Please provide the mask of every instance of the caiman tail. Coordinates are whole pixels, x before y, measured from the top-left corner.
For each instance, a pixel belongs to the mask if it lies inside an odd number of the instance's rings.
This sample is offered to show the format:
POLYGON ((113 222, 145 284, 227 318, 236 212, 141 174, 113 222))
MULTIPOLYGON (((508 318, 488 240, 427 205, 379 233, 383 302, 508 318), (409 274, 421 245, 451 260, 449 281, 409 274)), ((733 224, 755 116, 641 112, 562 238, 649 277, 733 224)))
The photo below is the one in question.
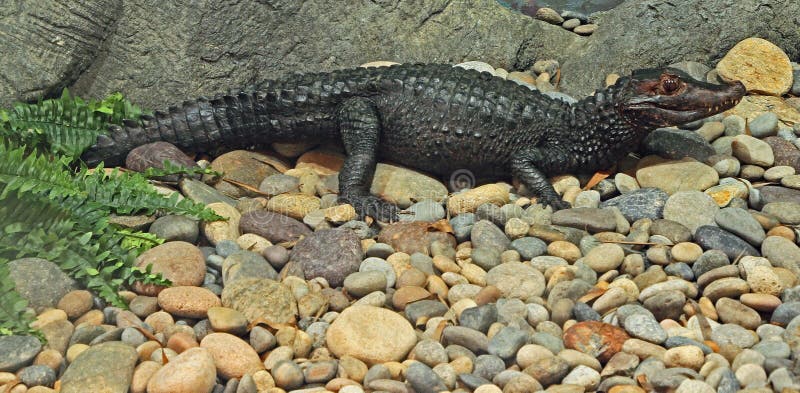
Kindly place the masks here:
POLYGON ((204 150, 211 146, 223 146, 227 148, 235 148, 254 143, 263 132, 263 128, 257 124, 256 116, 258 103, 257 92, 241 92, 237 94, 222 95, 211 99, 202 97, 196 100, 183 102, 181 106, 172 106, 166 111, 157 111, 152 115, 142 115, 140 121, 126 120, 123 126, 109 126, 108 134, 99 136, 96 144, 88 149, 81 157, 88 165, 93 166, 104 160, 106 166, 118 166, 124 163, 127 153, 138 146, 156 141, 167 141, 187 151, 204 150))

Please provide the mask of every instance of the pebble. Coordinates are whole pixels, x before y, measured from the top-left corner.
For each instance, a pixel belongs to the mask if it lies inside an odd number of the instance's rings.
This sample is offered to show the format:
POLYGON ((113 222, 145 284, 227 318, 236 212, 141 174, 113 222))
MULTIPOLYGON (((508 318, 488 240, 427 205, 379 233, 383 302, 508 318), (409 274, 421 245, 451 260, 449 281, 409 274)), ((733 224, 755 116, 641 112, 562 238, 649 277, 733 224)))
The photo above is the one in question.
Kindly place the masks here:
POLYGON ((38 386, 49 387, 53 386, 56 380, 56 374, 53 369, 45 365, 34 365, 23 368, 17 374, 17 375, 22 383, 30 388, 38 386))
POLYGON ((383 363, 389 361, 400 361, 413 347, 417 342, 417 338, 411 325, 403 318, 397 314, 386 309, 368 306, 360 306, 346 308, 334 321, 328 329, 326 335, 326 340, 328 348, 332 353, 340 357, 346 355, 352 356, 369 364, 383 363), (376 336, 374 332, 382 332, 381 336, 376 336))
POLYGON ((509 195, 508 188, 500 184, 487 184, 458 193, 451 196, 447 199, 447 206, 448 212, 451 216, 455 216, 461 213, 471 212, 475 212, 478 207, 485 203, 491 203, 500 206, 509 202, 509 195))
POLYGON ((240 220, 238 229, 243 233, 251 233, 256 234, 268 240, 273 243, 289 242, 296 241, 302 237, 310 235, 311 231, 306 225, 299 221, 284 215, 264 210, 253 210, 242 214, 240 220))
POLYGON ((610 270, 615 269, 620 266, 625 255, 622 247, 616 244, 602 244, 590 250, 588 254, 583 258, 583 262, 593 270, 598 273, 604 273, 610 270))
POLYGON ((199 235, 199 226, 197 221, 188 217, 177 215, 167 215, 158 218, 150 225, 148 232, 153 234, 167 241, 182 241, 190 243, 195 243, 199 235))
POLYGON ((527 299, 533 296, 540 296, 544 293, 545 287, 545 280, 543 274, 529 265, 519 262, 506 262, 488 271, 485 279, 487 284, 498 288, 503 297, 508 298, 527 299))
POLYGON ((744 209, 730 207, 721 209, 715 214, 714 219, 717 225, 721 228, 738 236, 754 246, 758 246, 762 243, 766 236, 763 228, 753 216, 744 209))
POLYGON ((789 225, 796 225, 800 224, 800 203, 792 202, 772 202, 767 204, 762 208, 762 212, 770 215, 778 219, 781 223, 789 225))
POLYGON ((10 335, 6 336, 0 336, 0 366, 0 372, 14 372, 31 363, 42 348, 41 342, 33 336, 25 336, 10 335))
POLYGON ((611 210, 596 208, 573 208, 561 210, 554 212, 551 218, 552 224, 587 230, 590 232, 595 232, 614 231, 616 228, 616 222, 614 214, 611 210))
POLYGON ((647 156, 639 161, 636 172, 636 179, 643 188, 651 187, 660 189, 671 195, 681 191, 702 191, 718 183, 719 175, 713 168, 689 157, 677 160, 669 160, 656 156, 647 156))
POLYGON ((745 84, 748 92, 778 96, 782 95, 788 92, 792 85, 792 70, 788 56, 778 47, 766 40, 759 38, 747 38, 734 45, 717 65, 716 69, 720 76, 728 80, 738 80, 745 84))
POLYGON ((342 286, 344 279, 348 275, 357 271, 363 256, 359 238, 351 231, 339 229, 328 229, 317 231, 300 240, 293 248, 290 259, 300 265, 307 279, 318 277, 324 277, 330 285, 336 287, 342 286))
POLYGON ((543 7, 537 10, 535 14, 535 18, 555 25, 559 25, 563 23, 564 19, 558 12, 551 8, 543 7))
POLYGON ((165 311, 171 314, 179 317, 201 319, 206 317, 209 308, 221 305, 220 299, 212 292, 207 289, 201 287, 183 286, 174 286, 165 289, 158 294, 158 305, 165 311))
POLYGON ((667 338, 667 333, 651 315, 638 313, 625 318, 623 325, 627 333, 634 337, 657 344, 663 343, 667 338))
POLYGON ((731 144, 733 156, 740 160, 742 163, 760 166, 761 167, 770 167, 774 162, 774 155, 772 149, 769 144, 761 140, 748 135, 736 135, 731 144))
POLYGON ((239 311, 250 321, 270 321, 274 323, 287 323, 295 320, 295 316, 298 312, 296 301, 290 290, 280 283, 267 279, 252 278, 238 280, 224 287, 221 298, 222 305, 239 311))
POLYGON ((583 35, 590 35, 594 33, 598 27, 598 25, 589 23, 591 24, 587 24, 575 27, 573 30, 576 34, 583 35))
POLYGON ((241 234, 239 230, 239 226, 241 218, 241 213, 234 207, 226 203, 219 202, 215 202, 207 205, 207 208, 210 209, 219 216, 225 218, 225 220, 206 222, 201 225, 202 233, 211 244, 214 245, 223 240, 236 240, 241 234))
POLYGON ((285 390, 293 390, 301 387, 304 381, 304 372, 296 363, 290 360, 281 360, 272 367, 271 372, 276 386, 285 390))
POLYGON ((81 354, 71 360, 68 353, 69 365, 61 376, 60 381, 61 387, 60 392, 67 393, 81 393, 87 391, 87 381, 91 381, 91 387, 94 391, 123 392, 127 391, 131 383, 132 377, 138 356, 134 348, 121 342, 108 342, 86 348, 81 354))
POLYGON ((512 241, 509 245, 509 248, 518 252, 520 256, 523 260, 530 260, 544 254, 547 250, 547 244, 538 238, 534 237, 522 237, 512 241))
POLYGON ((579 365, 567 374, 562 381, 563 384, 566 384, 582 386, 587 391, 592 391, 597 387, 601 380, 599 372, 591 368, 584 365, 579 365))
POLYGON ((776 135, 778 130, 778 116, 772 112, 766 112, 759 115, 748 124, 751 136, 761 139, 770 136, 776 135))
POLYGON ((696 229, 695 237, 695 241, 706 250, 715 249, 723 251, 729 258, 734 259, 741 255, 760 256, 760 253, 752 246, 741 238, 716 226, 708 225, 703 225, 696 229))
POLYGON ((621 328, 605 323, 594 321, 577 322, 564 332, 564 345, 566 348, 573 349, 597 358, 602 362, 606 362, 617 353, 622 350, 623 343, 629 338, 628 334, 621 328))
POLYGON ((217 375, 217 370, 211 353, 203 348, 191 348, 171 359, 169 363, 155 371, 147 383, 147 393, 186 392, 207 392, 213 389, 217 375))
POLYGON ((693 233, 701 226, 715 225, 714 217, 719 208, 712 198, 702 192, 696 191, 682 191, 671 195, 665 204, 664 209, 663 218, 673 221, 685 226, 693 233))
MULTIPOLYGON (((669 128, 659 128, 649 133, 645 138, 642 145, 645 152, 651 154, 655 154, 661 157, 671 159, 680 159, 686 157, 690 157, 701 162, 705 162, 707 158, 715 153, 714 149, 699 132, 669 128)), ((722 133, 723 124, 716 122, 711 123, 707 123, 700 129, 707 133, 711 130, 705 125, 716 123, 719 131, 717 136, 722 133)))
POLYGON ((246 374, 250 374, 265 368, 255 350, 244 341, 236 336, 226 333, 218 333, 214 332, 205 336, 200 343, 200 348, 207 350, 213 358, 218 374, 224 378, 241 378, 246 374))
POLYGON ((716 300, 716 310, 720 320, 725 323, 733 323, 751 330, 755 330, 761 323, 761 318, 758 312, 738 301, 725 297, 716 300))

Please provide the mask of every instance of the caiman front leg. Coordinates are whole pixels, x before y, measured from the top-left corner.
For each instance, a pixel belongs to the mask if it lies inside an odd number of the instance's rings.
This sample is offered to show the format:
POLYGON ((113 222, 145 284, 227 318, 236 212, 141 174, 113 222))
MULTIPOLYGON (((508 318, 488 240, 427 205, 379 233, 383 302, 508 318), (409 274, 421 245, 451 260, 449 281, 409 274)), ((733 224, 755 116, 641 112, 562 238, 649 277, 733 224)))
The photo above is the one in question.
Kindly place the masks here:
POLYGON ((555 210, 566 209, 572 207, 569 203, 561 199, 547 179, 547 176, 539 169, 542 163, 547 159, 540 149, 534 148, 522 151, 515 154, 510 163, 512 174, 520 180, 532 193, 538 197, 538 201, 544 205, 550 205, 555 210))
POLYGON ((373 103, 365 98, 354 98, 346 101, 339 108, 337 118, 341 136, 347 156, 339 175, 339 183, 340 193, 338 202, 352 204, 361 219, 368 215, 380 221, 398 221, 399 208, 369 193, 370 188, 377 163, 377 156, 380 132, 380 124, 377 111, 373 103))

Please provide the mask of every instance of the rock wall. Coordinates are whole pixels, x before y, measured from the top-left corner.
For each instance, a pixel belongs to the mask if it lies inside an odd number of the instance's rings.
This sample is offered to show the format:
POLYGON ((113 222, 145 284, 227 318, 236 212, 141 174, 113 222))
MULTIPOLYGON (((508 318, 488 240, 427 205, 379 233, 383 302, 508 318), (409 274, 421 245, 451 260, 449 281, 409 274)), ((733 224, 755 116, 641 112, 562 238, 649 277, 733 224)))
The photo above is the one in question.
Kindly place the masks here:
POLYGON ((253 0, 234 2, 221 0, 169 1, 147 0, 98 0, 92 2, 11 0, 0 12, 0 66, 5 71, 0 77, 0 106, 56 92, 65 85, 85 97, 101 97, 113 91, 122 91, 135 102, 151 108, 296 71, 324 71, 381 59, 402 62, 459 62, 478 59, 508 70, 526 69, 537 59, 557 58, 563 66, 561 89, 571 94, 584 95, 598 87, 606 73, 687 60, 713 63, 740 39, 750 36, 766 37, 797 59, 800 43, 800 2, 793 0, 690 0, 675 2, 664 0, 632 0, 598 16, 600 27, 591 37, 581 37, 555 26, 510 11, 493 0, 253 0))

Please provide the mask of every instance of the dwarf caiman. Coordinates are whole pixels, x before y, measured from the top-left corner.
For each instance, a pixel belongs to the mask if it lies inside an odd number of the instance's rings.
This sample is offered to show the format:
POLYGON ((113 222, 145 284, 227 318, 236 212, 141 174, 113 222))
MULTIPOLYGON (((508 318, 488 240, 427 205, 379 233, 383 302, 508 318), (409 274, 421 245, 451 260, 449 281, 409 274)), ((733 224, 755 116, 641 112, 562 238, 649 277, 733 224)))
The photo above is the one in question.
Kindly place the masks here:
POLYGON ((360 216, 368 215, 384 221, 397 218, 398 208, 368 193, 378 160, 387 160, 443 176, 458 170, 470 170, 477 176, 514 175, 543 203, 558 209, 570 206, 559 197, 547 179, 552 174, 589 173, 609 167, 636 148, 647 133, 659 127, 679 125, 715 114, 733 107, 746 92, 741 82, 717 85, 696 80, 680 70, 670 68, 638 70, 593 95, 571 104, 494 75, 444 64, 407 64, 387 67, 350 69, 321 73, 296 74, 262 83, 255 87, 190 101, 113 128, 81 156, 89 164, 120 165, 131 149, 153 141, 166 141, 188 151, 206 151, 221 147, 232 149, 277 142, 341 140, 347 155, 339 175, 339 201, 352 204, 360 216))

